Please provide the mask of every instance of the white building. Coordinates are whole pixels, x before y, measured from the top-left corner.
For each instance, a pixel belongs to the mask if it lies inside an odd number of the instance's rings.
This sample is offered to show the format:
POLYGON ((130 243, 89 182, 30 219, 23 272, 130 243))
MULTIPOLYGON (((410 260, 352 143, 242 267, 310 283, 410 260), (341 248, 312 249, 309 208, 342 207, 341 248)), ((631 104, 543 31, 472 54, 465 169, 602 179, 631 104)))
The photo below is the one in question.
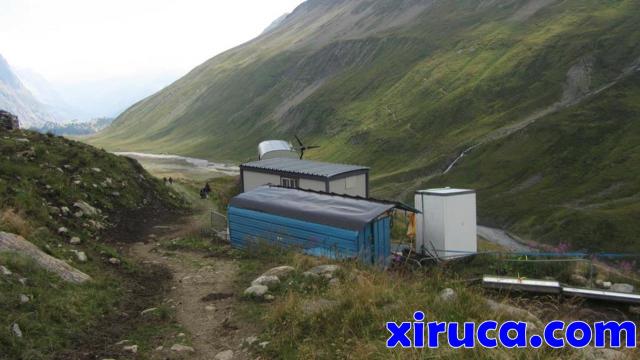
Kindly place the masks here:
POLYGON ((251 162, 240 165, 242 188, 243 192, 249 191, 263 185, 280 185, 285 187, 296 188, 332 193, 364 197, 369 197, 369 168, 355 165, 338 164, 288 158, 274 158, 251 162))
POLYGON ((466 255, 477 252, 476 203, 476 195, 474 190, 462 189, 443 188, 439 189, 421 190, 415 193, 415 207, 423 213, 416 215, 416 251, 423 253, 428 253, 436 255, 441 258, 449 258, 466 255))

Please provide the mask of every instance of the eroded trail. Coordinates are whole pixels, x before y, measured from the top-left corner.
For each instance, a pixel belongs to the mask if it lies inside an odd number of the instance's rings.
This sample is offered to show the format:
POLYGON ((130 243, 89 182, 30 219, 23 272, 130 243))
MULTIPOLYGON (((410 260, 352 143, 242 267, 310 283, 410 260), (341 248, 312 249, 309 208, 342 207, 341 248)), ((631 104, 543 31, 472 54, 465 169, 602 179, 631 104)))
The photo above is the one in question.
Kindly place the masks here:
POLYGON ((233 352, 232 359, 244 359, 249 357, 242 347, 243 339, 252 334, 245 324, 235 323, 231 320, 236 299, 234 295, 233 283, 239 266, 234 261, 229 259, 208 257, 201 253, 185 251, 165 251, 154 242, 150 243, 137 243, 130 249, 132 257, 142 262, 160 264, 168 267, 173 275, 171 290, 164 301, 175 309, 178 322, 188 331, 189 335, 175 338, 175 344, 189 344, 195 349, 194 353, 188 350, 178 351, 167 348, 155 351, 153 358, 162 359, 170 358, 213 359, 222 352, 230 350, 233 352))

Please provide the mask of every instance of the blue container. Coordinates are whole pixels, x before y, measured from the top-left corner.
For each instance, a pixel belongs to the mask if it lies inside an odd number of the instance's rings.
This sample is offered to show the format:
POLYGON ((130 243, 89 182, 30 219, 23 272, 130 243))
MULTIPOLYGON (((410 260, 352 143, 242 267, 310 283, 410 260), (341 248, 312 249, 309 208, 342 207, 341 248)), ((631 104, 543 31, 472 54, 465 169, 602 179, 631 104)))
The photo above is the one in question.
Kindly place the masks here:
POLYGON ((390 210, 394 205, 378 203, 369 200, 348 198, 334 195, 273 187, 263 187, 240 195, 232 200, 228 212, 228 222, 231 242, 234 247, 245 248, 251 244, 261 242, 299 250, 310 255, 339 259, 356 258, 364 263, 382 266, 387 264, 390 253, 390 210))

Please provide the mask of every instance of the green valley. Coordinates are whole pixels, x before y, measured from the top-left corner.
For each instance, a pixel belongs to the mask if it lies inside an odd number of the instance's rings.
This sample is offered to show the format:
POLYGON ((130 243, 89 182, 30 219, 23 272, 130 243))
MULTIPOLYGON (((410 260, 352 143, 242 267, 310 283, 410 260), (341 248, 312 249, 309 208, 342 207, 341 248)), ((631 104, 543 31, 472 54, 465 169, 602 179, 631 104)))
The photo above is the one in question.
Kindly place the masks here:
POLYGON ((314 159, 371 165, 373 195, 409 200, 414 189, 436 186, 464 186, 478 189, 480 223, 503 227, 526 238, 592 250, 639 250, 637 219, 640 214, 636 168, 640 167, 638 96, 640 91, 637 85, 640 54, 640 4, 632 0, 582 1, 487 0, 425 1, 403 0, 307 0, 275 27, 251 41, 210 59, 165 89, 130 107, 106 131, 86 141, 109 150, 172 153, 215 160, 239 162, 254 158, 258 141, 275 138, 292 139, 294 134, 323 147, 307 155, 314 159), (445 172, 463 150, 472 149, 445 172))

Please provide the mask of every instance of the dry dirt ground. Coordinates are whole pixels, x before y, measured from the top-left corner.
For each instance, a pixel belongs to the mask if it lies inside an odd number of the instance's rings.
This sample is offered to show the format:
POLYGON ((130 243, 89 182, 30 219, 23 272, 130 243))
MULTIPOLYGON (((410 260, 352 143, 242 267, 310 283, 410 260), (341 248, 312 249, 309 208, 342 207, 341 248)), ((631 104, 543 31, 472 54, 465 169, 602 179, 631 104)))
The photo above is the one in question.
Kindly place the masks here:
MULTIPOLYGON (((232 320, 234 306, 239 300, 235 298, 233 285, 238 267, 234 260, 221 258, 208 257, 203 253, 184 251, 167 251, 159 247, 156 241, 147 243, 136 243, 130 249, 130 255, 143 263, 166 266, 173 275, 171 289, 164 301, 176 310, 177 321, 189 332, 183 339, 177 338, 175 344, 190 343, 195 352, 176 352, 167 347, 152 354, 153 359, 179 358, 200 359, 214 359, 218 353, 228 350, 233 350, 233 359, 249 359, 249 355, 243 348, 244 339, 255 334, 250 324, 237 323, 232 320)), ((175 233, 170 232, 157 239, 173 237, 175 233)))

